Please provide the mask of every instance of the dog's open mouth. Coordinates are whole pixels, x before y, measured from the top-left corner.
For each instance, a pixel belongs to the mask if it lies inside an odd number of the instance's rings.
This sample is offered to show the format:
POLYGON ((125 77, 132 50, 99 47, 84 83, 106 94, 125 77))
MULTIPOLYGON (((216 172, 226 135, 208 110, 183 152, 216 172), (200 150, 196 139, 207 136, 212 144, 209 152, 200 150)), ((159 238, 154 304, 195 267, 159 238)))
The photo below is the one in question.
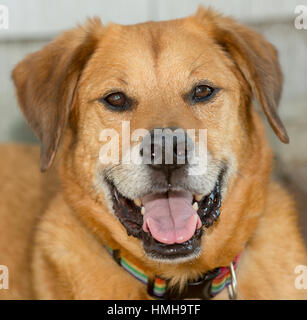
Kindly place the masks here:
POLYGON ((110 183, 113 199, 113 203, 115 214, 126 229, 128 234, 138 238, 142 240, 144 249, 147 255, 153 259, 160 260, 189 259, 187 258, 200 255, 201 248, 201 237, 203 233, 203 226, 207 228, 211 226, 218 218, 220 214, 221 198, 221 188, 222 172, 218 178, 214 188, 210 194, 204 195, 194 195, 188 191, 169 191, 161 194, 157 193, 149 194, 139 199, 133 201, 123 197, 112 183, 110 183))

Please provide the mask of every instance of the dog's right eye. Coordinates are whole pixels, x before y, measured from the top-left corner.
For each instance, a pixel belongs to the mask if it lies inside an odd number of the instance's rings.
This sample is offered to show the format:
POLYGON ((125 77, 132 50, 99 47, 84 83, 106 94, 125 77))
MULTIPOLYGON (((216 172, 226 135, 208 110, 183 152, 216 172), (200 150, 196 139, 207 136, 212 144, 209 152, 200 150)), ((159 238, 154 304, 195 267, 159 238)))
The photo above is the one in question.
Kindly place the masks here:
POLYGON ((99 99, 98 100, 99 102, 104 104, 107 107, 112 110, 118 111, 122 111, 126 110, 130 108, 130 102, 126 95, 122 92, 114 92, 116 93, 111 93, 106 96, 99 99))

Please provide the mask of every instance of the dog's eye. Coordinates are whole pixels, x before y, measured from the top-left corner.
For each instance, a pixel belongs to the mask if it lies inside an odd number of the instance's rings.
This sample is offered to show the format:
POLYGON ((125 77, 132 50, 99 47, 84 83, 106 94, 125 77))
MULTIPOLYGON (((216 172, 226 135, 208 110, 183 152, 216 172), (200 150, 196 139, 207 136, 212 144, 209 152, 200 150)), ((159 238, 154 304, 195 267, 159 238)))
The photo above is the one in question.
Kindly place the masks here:
POLYGON ((208 100, 209 98, 213 96, 214 90, 215 89, 207 85, 199 85, 194 88, 192 98, 194 102, 200 102, 208 100))
POLYGON ((116 92, 110 94, 105 97, 99 99, 98 101, 103 103, 109 108, 113 110, 120 111, 126 110, 130 107, 130 103, 129 100, 125 94, 121 92, 116 92))

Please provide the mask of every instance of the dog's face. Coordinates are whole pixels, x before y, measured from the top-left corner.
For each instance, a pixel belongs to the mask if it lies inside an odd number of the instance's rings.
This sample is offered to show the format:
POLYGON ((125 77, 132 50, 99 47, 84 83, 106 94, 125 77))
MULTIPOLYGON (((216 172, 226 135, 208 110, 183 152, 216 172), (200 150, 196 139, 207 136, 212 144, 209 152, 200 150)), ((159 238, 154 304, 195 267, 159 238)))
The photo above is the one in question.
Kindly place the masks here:
POLYGON ((100 199, 108 211, 98 219, 122 246, 128 246, 126 232, 132 237, 135 249, 152 259, 167 262, 178 262, 198 258, 205 238, 214 229, 219 217, 221 204, 232 196, 238 175, 254 166, 260 156, 250 155, 259 144, 262 129, 257 116, 251 105, 252 98, 258 99, 271 125, 282 141, 287 142, 287 136, 276 112, 279 100, 282 80, 275 49, 259 35, 237 24, 231 20, 202 9, 193 17, 174 21, 127 26, 111 25, 105 28, 96 20, 91 22, 83 29, 79 28, 65 34, 41 51, 30 56, 18 65, 13 74, 22 110, 42 142, 41 164, 44 170, 52 163, 61 135, 65 137, 63 152, 64 166, 78 182, 85 193, 96 199, 100 199), (106 162, 106 136, 115 134, 112 139, 118 152, 118 162, 106 162), (123 128, 129 124, 129 138, 123 128), (130 149, 130 161, 126 161, 128 153, 127 144, 130 149), (207 139, 203 140, 205 130, 207 139), (171 161, 166 160, 171 154, 171 161))

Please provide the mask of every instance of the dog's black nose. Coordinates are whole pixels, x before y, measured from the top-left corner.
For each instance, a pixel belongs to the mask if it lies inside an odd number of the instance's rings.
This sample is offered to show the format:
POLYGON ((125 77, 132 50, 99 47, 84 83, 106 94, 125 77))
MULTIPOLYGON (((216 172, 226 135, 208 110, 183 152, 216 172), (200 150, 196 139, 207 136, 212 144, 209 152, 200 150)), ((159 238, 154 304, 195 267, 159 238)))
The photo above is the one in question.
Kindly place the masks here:
POLYGON ((140 153, 143 159, 143 164, 147 164, 156 169, 163 170, 167 169, 172 170, 176 169, 188 163, 192 150, 193 152, 194 145, 192 141, 183 129, 179 128, 155 128, 148 133, 144 138, 141 145, 140 153))

